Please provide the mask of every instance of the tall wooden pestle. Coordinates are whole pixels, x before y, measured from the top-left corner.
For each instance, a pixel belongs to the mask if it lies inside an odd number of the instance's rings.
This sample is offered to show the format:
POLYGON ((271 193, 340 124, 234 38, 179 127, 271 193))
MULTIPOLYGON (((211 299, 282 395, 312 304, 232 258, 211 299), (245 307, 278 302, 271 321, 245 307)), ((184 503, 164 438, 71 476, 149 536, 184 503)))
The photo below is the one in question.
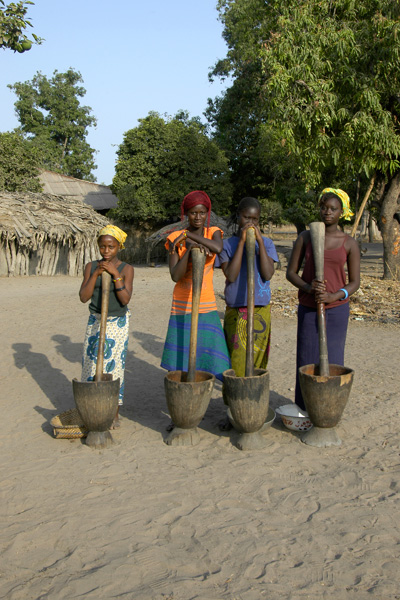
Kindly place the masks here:
POLYGON ((109 303, 109 297, 111 281, 111 276, 108 272, 104 271, 101 276, 102 282, 102 289, 101 312, 100 331, 99 338, 97 359, 95 377, 94 381, 102 381, 104 357, 104 350, 109 303))
POLYGON ((252 377, 254 374, 254 309, 255 287, 255 269, 254 265, 255 253, 255 244, 256 240, 255 235, 255 229, 252 227, 247 229, 246 238, 247 275, 247 335, 246 354, 245 377, 252 377))
POLYGON ((198 248, 191 248, 192 272, 192 304, 191 327, 190 336, 189 359, 187 378, 188 382, 195 382, 197 347, 198 321, 200 300, 206 254, 198 248))
MULTIPOLYGON (((324 261, 325 239, 325 225, 321 222, 314 222, 310 224, 311 239, 315 268, 315 276, 317 280, 324 282, 324 261)), ((329 367, 326 326, 325 307, 324 302, 317 302, 317 316, 318 324, 319 346, 319 375, 328 377, 330 373, 329 367)))

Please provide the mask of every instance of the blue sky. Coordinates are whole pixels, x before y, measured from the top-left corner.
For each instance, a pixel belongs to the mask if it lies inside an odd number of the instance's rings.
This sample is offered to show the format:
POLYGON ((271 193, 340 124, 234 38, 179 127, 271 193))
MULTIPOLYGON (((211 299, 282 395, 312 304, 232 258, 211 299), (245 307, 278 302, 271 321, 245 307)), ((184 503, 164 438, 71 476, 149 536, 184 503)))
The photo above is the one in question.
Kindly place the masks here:
POLYGON ((92 108, 92 114, 98 119, 97 129, 91 129, 87 139, 90 145, 97 150, 96 161, 98 168, 93 172, 99 183, 111 184, 115 171, 115 151, 123 139, 123 133, 138 125, 138 119, 146 116, 151 111, 173 115, 180 109, 188 110, 191 116, 199 116, 204 120, 203 113, 207 105, 207 98, 217 96, 225 87, 218 81, 211 84, 208 80, 208 72, 215 62, 226 55, 226 46, 222 36, 222 25, 217 19, 216 0, 120 0, 116 2, 101 0, 35 0, 35 5, 29 8, 28 16, 32 21, 34 34, 46 39, 41 46, 35 46, 28 52, 20 54, 7 50, 0 50, 1 83, 0 88, 1 132, 10 131, 19 125, 14 111, 15 95, 6 85, 31 80, 38 70, 50 78, 54 71, 64 72, 70 67, 80 72, 87 92, 81 103, 92 108))

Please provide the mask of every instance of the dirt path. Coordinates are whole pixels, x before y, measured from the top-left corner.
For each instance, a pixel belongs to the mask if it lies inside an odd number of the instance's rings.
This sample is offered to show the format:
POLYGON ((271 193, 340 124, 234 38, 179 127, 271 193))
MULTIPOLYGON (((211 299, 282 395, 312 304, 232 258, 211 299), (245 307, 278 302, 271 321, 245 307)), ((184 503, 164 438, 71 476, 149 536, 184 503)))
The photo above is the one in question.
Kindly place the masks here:
MULTIPOLYGON (((9 600, 58 599, 211 600, 388 599, 400 598, 398 564, 400 542, 397 525, 400 496, 400 441, 398 421, 400 327, 351 320, 345 360, 356 372, 352 394, 339 428, 343 446, 324 450, 305 446, 277 420, 265 435, 269 447, 258 453, 239 452, 233 445, 235 434, 221 434, 216 425, 224 412, 219 385, 201 425, 201 444, 192 448, 171 448, 162 443, 168 418, 163 387, 164 372, 159 366, 169 315, 173 285, 165 268, 135 268, 132 329, 126 375, 126 398, 121 429, 115 434, 118 444, 103 452, 92 451, 78 440, 54 440, 49 422, 52 416, 73 407, 71 379, 79 376, 82 344, 88 309, 78 301, 79 280, 65 277, 1 279, 1 329, 4 348, 1 372, 3 423, 1 442, 2 519, 0 549, 2 554, 0 596, 9 600)), ((293 401, 296 319, 274 315, 270 364, 272 408, 293 401)), ((273 277, 273 292, 286 287, 283 272, 273 277)), ((223 277, 217 272, 216 292, 223 293, 223 277)))

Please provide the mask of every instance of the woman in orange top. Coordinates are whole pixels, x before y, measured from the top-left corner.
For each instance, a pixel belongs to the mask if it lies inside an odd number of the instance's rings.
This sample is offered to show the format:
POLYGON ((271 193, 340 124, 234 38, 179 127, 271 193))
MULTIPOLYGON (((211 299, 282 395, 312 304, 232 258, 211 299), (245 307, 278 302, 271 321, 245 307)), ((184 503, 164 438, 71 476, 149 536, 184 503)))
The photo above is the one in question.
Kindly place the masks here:
POLYGON ((167 335, 162 358, 161 366, 170 371, 180 370, 187 371, 188 365, 192 303, 192 266, 190 258, 190 248, 199 247, 206 255, 206 260, 200 299, 198 329, 196 369, 212 373, 222 380, 222 372, 230 368, 229 354, 217 309, 213 285, 213 277, 215 258, 222 250, 222 229, 210 226, 211 201, 204 191, 194 191, 185 196, 181 208, 181 218, 186 215, 188 219, 188 228, 174 232, 168 236, 165 246, 169 253, 169 267, 172 280, 176 282, 173 294, 172 306, 167 335))

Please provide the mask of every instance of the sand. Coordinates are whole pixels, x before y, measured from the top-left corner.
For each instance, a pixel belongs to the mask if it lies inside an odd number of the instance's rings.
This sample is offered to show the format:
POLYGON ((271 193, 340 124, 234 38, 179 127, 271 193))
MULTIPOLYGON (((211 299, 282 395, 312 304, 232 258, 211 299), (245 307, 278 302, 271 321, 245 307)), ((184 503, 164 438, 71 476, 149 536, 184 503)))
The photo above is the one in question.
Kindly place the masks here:
MULTIPOLYGON (((122 427, 113 434, 117 444, 103 451, 92 450, 79 440, 54 439, 49 419, 74 406, 71 380, 80 376, 80 360, 88 307, 78 302, 79 279, 63 277, 1 279, 1 327, 4 352, 1 367, 2 412, 1 459, 1 572, 0 597, 9 600, 67 599, 202 600, 394 599, 400 597, 399 555, 400 551, 399 517, 400 501, 399 370, 400 327, 351 320, 346 351, 346 365, 355 369, 354 387, 338 430, 343 446, 323 449, 306 446, 277 419, 264 435, 268 446, 260 452, 240 452, 234 445, 235 434, 219 432, 217 422, 226 414, 218 385, 201 427, 201 441, 196 447, 168 447, 163 443, 168 416, 163 387, 164 372, 159 366, 168 320, 173 285, 165 266, 158 268, 135 268, 130 344, 126 373, 126 399, 122 412, 122 427)), ((293 401, 296 319, 273 316, 270 369, 272 408, 293 401)), ((272 288, 286 285, 282 271, 274 276, 272 288)), ((223 291, 223 277, 216 273, 216 292, 223 291)))

